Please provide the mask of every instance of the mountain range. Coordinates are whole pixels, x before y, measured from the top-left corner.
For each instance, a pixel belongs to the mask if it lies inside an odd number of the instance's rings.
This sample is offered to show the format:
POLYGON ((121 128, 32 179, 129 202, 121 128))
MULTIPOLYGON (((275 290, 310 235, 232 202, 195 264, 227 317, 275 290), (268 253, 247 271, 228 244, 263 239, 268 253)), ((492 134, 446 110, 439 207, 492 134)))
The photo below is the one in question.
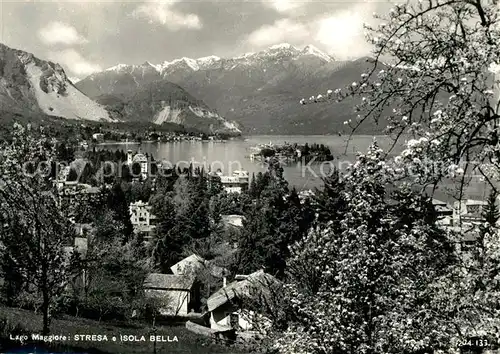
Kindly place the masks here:
POLYGON ((97 97, 90 97, 73 84, 59 64, 42 60, 29 53, 0 44, 0 106, 1 116, 10 117, 14 114, 31 120, 36 119, 42 120, 48 116, 77 120, 86 120, 107 122, 136 121, 153 122, 159 125, 166 123, 173 123, 209 133, 220 132, 235 134, 241 133, 236 124, 228 122, 215 111, 207 106, 203 101, 195 98, 179 86, 165 80, 157 81, 151 80, 139 86, 127 76, 117 78, 114 90, 107 91, 97 97))
MULTIPOLYGON (((196 59, 182 58, 157 64, 146 62, 140 65, 131 65, 119 64, 101 72, 95 73, 76 83, 77 87, 88 96, 101 103, 106 103, 109 96, 119 96, 133 88, 140 91, 148 90, 149 85, 154 82, 170 82, 178 85, 195 97, 213 108, 229 121, 237 122, 245 133, 260 134, 330 134, 340 132, 347 132, 343 122, 354 117, 354 103, 351 99, 340 103, 328 103, 304 106, 299 105, 300 99, 321 93, 359 81, 361 74, 372 67, 366 58, 350 61, 339 61, 311 45, 299 48, 283 43, 255 53, 249 53, 233 58, 223 58, 211 56, 196 59)), ((368 122, 360 127, 358 133, 373 133, 382 129, 368 122)))
MULTIPOLYGON (((310 45, 300 49, 284 42, 259 52, 228 58, 210 56, 196 59, 182 58, 157 64, 146 62, 140 65, 119 64, 103 71, 95 73, 73 84, 60 65, 37 58, 32 54, 0 44, 0 110, 27 116, 43 115, 82 120, 143 122, 156 124, 173 123, 208 132, 216 132, 262 134, 333 134, 347 131, 343 123, 355 116, 353 99, 337 103, 330 102, 304 106, 299 104, 300 99, 348 85, 357 80, 373 65, 365 58, 349 61, 340 61, 310 45)), ((370 123, 360 126, 358 133, 376 133, 382 129, 370 123)))

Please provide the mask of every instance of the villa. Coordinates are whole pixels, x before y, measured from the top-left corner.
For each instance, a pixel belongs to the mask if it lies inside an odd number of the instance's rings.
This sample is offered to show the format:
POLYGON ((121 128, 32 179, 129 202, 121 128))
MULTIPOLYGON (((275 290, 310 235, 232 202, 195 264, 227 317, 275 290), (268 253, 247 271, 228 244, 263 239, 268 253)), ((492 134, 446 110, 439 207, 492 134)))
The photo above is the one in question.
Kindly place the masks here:
POLYGON ((145 241, 149 241, 152 237, 156 227, 156 223, 157 217, 150 212, 152 208, 147 202, 138 201, 130 204, 129 209, 131 217, 131 222, 135 233, 138 234, 142 233, 145 237, 145 241))
POLYGON ((132 150, 128 150, 127 153, 127 163, 130 167, 134 164, 139 164, 140 166, 140 172, 143 179, 145 179, 148 177, 149 169, 149 162, 147 156, 139 152, 134 154, 132 150))
POLYGON ((210 178, 220 181, 222 185, 224 190, 228 193, 237 193, 239 194, 248 187, 249 183, 249 175, 248 171, 238 170, 233 172, 232 176, 224 176, 220 171, 210 174, 210 178))

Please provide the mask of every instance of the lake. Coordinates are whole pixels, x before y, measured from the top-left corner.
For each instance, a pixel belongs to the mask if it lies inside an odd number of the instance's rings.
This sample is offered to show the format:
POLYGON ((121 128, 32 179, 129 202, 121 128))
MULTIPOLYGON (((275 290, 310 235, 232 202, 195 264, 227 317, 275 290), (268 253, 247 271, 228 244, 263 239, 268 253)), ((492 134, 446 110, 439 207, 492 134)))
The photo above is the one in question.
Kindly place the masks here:
MULTIPOLYGON (((250 172, 250 174, 265 171, 268 167, 257 161, 253 161, 248 158, 251 152, 249 148, 258 144, 281 144, 286 142, 302 144, 310 143, 324 144, 330 148, 335 159, 331 162, 307 164, 297 163, 284 166, 284 174, 289 183, 299 189, 311 189, 322 186, 321 176, 327 176, 334 165, 342 170, 351 162, 355 160, 356 152, 365 152, 375 139, 381 148, 387 151, 392 147, 393 142, 389 137, 379 136, 355 135, 349 141, 347 136, 327 136, 323 135, 311 136, 289 136, 261 135, 259 136, 248 136, 243 140, 231 140, 224 143, 210 142, 194 142, 186 141, 162 143, 155 142, 131 143, 118 143, 102 144, 101 148, 138 151, 152 154, 156 161, 164 161, 173 165, 177 163, 187 167, 191 163, 196 166, 202 166, 207 170, 215 171, 219 169, 225 174, 230 175, 233 171, 242 169, 250 172)), ((484 199, 488 191, 487 185, 483 182, 474 182, 469 185, 465 194, 468 198, 484 199)), ((451 201, 449 194, 456 194, 455 187, 452 191, 448 190, 453 186, 452 182, 448 181, 441 186, 441 190, 436 192, 436 198, 451 201)), ((401 152, 403 140, 392 149, 392 155, 401 152)))
MULTIPOLYGON (((284 174, 289 183, 300 189, 309 189, 322 186, 321 176, 329 174, 333 165, 343 169, 354 160, 357 151, 366 152, 373 140, 374 136, 353 136, 349 142, 347 137, 318 135, 318 136, 261 136, 247 136, 244 140, 229 140, 224 143, 216 142, 194 142, 186 141, 162 143, 156 142, 144 142, 140 144, 112 143, 100 145, 104 148, 113 150, 119 149, 152 154, 156 161, 164 161, 173 165, 177 163, 187 166, 191 163, 196 166, 202 166, 207 170, 215 171, 219 169, 225 174, 229 175, 236 170, 247 170, 251 174, 268 169, 264 164, 248 159, 251 152, 249 148, 258 144, 267 144, 271 142, 275 144, 289 143, 306 144, 324 144, 330 148, 335 159, 334 161, 322 163, 314 162, 306 164, 297 163, 284 166, 284 174)), ((382 149, 388 149, 392 142, 388 137, 379 136, 375 138, 382 149)))

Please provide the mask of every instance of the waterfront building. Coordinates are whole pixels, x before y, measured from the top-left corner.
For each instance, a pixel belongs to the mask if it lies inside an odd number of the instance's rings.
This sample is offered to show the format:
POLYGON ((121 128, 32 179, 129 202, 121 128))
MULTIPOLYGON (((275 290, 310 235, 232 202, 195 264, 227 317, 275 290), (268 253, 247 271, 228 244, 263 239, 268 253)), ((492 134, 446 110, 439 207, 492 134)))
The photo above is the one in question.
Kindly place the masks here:
POLYGON ((212 180, 217 180, 221 183, 224 190, 228 193, 240 193, 244 190, 248 188, 249 182, 249 172, 242 170, 238 170, 233 172, 232 176, 225 176, 220 172, 211 173, 209 176, 209 182, 212 180))
POLYGON ((143 154, 139 152, 134 154, 132 150, 128 150, 127 153, 127 163, 130 167, 134 164, 136 164, 136 163, 140 165, 141 176, 145 179, 147 178, 150 171, 149 170, 149 165, 148 158, 143 154))

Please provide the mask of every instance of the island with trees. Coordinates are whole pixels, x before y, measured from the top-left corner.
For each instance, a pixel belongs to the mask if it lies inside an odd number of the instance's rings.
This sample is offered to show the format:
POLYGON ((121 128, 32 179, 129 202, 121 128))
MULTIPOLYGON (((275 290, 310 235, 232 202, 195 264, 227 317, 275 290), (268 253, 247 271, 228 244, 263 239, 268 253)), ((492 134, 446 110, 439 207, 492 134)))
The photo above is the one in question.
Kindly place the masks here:
POLYGON ((283 144, 262 144, 251 148, 252 152, 249 156, 252 160, 264 161, 267 162, 271 159, 276 158, 282 163, 288 163, 303 162, 308 163, 313 160, 316 162, 332 161, 334 158, 329 147, 323 144, 309 143, 302 144, 294 143, 285 143, 283 144))

